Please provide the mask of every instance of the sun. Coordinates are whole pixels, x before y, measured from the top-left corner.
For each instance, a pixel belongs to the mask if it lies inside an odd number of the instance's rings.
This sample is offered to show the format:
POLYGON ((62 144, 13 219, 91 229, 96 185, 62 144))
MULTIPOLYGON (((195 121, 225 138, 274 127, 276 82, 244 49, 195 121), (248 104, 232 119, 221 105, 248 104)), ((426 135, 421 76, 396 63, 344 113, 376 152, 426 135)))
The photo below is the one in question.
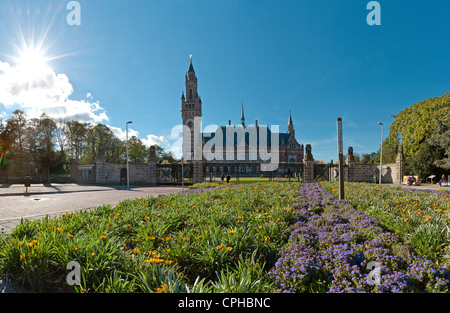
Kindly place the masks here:
POLYGON ((21 78, 27 81, 36 81, 44 78, 48 73, 50 69, 48 63, 48 58, 39 49, 35 48, 26 48, 19 52, 19 56, 15 58, 17 69, 21 78))

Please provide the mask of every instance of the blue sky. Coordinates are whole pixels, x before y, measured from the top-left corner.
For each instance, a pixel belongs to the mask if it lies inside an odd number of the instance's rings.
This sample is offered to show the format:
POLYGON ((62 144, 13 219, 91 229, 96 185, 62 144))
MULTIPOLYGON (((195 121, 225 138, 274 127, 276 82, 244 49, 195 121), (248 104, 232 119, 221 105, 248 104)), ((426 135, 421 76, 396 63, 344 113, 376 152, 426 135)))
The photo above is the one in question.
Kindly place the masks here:
POLYGON ((175 141, 171 136, 172 128, 181 123, 180 100, 191 53, 199 84, 199 91, 203 104, 203 125, 239 123, 241 106, 243 102, 247 124, 279 125, 281 131, 286 131, 288 117, 291 110, 298 142, 311 145, 315 160, 337 160, 336 117, 343 117, 344 151, 351 145, 358 154, 374 152, 379 148, 381 128, 376 124, 383 121, 385 138, 393 115, 419 101, 442 95, 450 90, 450 57, 450 1, 381 1, 381 26, 370 26, 366 23, 368 0, 295 0, 229 0, 225 1, 205 0, 129 0, 78 0, 81 7, 81 26, 71 26, 66 23, 68 1, 30 0, 3 0, 0 6, 0 115, 7 119, 14 109, 21 108, 31 116, 46 111, 49 115, 66 114, 90 122, 108 124, 122 137, 126 121, 132 120, 131 132, 149 144, 158 142, 169 150, 175 141), (33 38, 35 44, 42 41, 42 50, 52 75, 48 77, 49 85, 28 97, 18 97, 6 86, 24 42, 30 46, 33 38), (41 96, 59 100, 51 104, 36 100, 41 96))

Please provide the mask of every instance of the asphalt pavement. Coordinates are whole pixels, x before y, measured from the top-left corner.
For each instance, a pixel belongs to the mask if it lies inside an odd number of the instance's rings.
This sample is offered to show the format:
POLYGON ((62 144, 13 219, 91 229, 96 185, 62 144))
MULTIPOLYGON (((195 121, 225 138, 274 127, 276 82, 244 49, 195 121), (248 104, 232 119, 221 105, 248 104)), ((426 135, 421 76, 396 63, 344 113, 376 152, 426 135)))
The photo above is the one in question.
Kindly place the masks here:
POLYGON ((25 186, 16 184, 18 185, 0 185, 0 232, 10 232, 23 217, 30 220, 39 219, 46 216, 54 216, 68 212, 96 208, 102 205, 114 205, 123 200, 138 198, 142 198, 180 192, 182 187, 166 186, 149 187, 131 186, 129 190, 124 186, 103 186, 76 184, 32 184, 27 191, 25 186))

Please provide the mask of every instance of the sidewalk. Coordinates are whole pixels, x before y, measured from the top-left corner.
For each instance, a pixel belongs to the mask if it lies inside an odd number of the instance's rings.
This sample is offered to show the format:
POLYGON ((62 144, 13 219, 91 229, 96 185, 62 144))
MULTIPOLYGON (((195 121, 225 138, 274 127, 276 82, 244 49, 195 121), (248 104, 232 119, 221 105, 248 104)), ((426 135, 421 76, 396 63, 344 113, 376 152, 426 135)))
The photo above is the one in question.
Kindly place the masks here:
POLYGON ((165 186, 150 187, 142 186, 130 186, 130 190, 123 186, 104 186, 73 184, 33 184, 28 190, 27 194, 24 185, 0 185, 0 231, 8 233, 20 222, 21 218, 25 218, 30 220, 37 219, 47 216, 54 216, 73 211, 91 209, 104 205, 115 205, 124 200, 138 198, 145 198, 151 196, 156 196, 164 194, 181 192, 181 187, 165 186))

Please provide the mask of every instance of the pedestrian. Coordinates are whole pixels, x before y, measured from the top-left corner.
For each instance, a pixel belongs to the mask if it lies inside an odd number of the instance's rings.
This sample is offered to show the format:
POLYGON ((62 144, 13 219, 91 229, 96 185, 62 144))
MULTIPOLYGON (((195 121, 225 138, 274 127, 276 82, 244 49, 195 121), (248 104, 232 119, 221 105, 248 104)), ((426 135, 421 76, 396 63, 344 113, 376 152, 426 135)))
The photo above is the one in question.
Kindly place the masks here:
POLYGON ((446 183, 447 181, 445 177, 445 174, 442 174, 441 179, 438 184, 441 186, 442 186, 442 183, 446 183))
POLYGON ((223 184, 225 176, 223 172, 221 175, 221 181, 223 184))
POLYGON ((227 183, 229 183, 231 178, 229 174, 228 173, 226 179, 227 183))

